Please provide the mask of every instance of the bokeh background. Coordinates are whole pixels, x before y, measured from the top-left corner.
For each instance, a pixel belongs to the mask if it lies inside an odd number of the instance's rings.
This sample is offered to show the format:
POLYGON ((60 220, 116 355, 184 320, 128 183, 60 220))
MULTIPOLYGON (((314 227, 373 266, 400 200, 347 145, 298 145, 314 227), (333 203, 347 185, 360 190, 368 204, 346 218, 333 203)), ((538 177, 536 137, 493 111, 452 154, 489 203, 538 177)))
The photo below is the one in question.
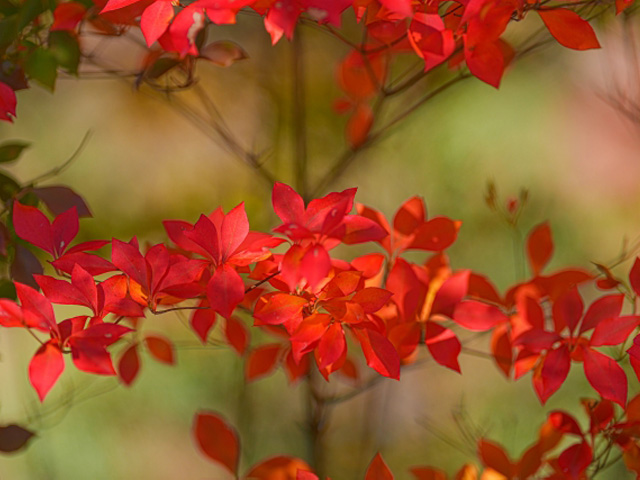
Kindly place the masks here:
MULTIPOLYGON (((556 247, 549 270, 570 264, 592 269, 590 262, 610 263, 640 231, 640 117, 634 121, 612 106, 610 98, 637 99, 640 78, 629 49, 632 38, 620 20, 610 19, 598 26, 601 51, 574 52, 553 43, 518 61, 507 72, 499 91, 470 78, 426 104, 374 148, 366 150, 330 190, 358 186, 357 200, 391 215, 409 196, 423 195, 430 215, 446 215, 464 222, 458 241, 449 251, 454 268, 471 268, 492 278, 501 291, 516 280, 524 260, 521 249, 514 252, 513 231, 483 202, 488 182, 493 180, 503 201, 527 188, 530 199, 521 216, 520 240, 533 225, 549 219, 556 247)), ((170 368, 143 357, 141 375, 129 389, 112 379, 94 377, 68 369, 42 405, 27 382, 27 364, 37 345, 24 331, 0 331, 0 423, 25 423, 38 433, 25 452, 0 456, 0 479, 22 479, 226 479, 231 477, 199 453, 190 433, 194 412, 205 409, 220 412, 241 431, 243 469, 269 455, 288 454, 308 458, 309 448, 304 429, 306 391, 304 384, 289 386, 282 371, 248 385, 243 382, 243 361, 228 348, 202 347, 186 326, 187 316, 148 317, 143 328, 176 339, 178 364, 170 368)), ((81 239, 133 237, 153 243, 165 240, 162 219, 194 220, 220 205, 226 210, 245 200, 253 230, 268 230, 275 225, 268 186, 255 172, 206 136, 182 115, 175 101, 145 87, 135 90, 132 77, 89 74, 60 80, 53 94, 37 87, 19 93, 18 118, 13 125, 0 124, 0 140, 20 139, 34 143, 11 172, 26 181, 66 161, 89 129, 92 136, 76 162, 48 184, 69 185, 86 198, 95 217, 81 222, 81 239)), ((482 434, 505 445, 514 459, 531 443, 548 410, 562 407, 578 413, 578 397, 596 395, 575 365, 566 385, 542 407, 527 376, 516 382, 504 379, 490 360, 469 353, 461 355, 462 377, 428 361, 403 373, 400 382, 388 380, 333 409, 326 435, 328 472, 334 480, 359 479, 376 451, 380 451, 399 479, 409 478, 408 466, 431 464, 452 472, 475 456, 466 438, 482 434)), ((273 47, 258 18, 242 15, 237 26, 211 29, 210 40, 233 39, 245 49, 250 58, 224 69, 203 62, 198 68, 199 85, 212 97, 225 121, 249 149, 268 151, 266 166, 283 181, 292 183, 290 44, 284 40, 273 47)), ((330 103, 341 95, 335 83, 335 65, 349 50, 326 33, 306 27, 303 40, 308 81, 309 155, 312 173, 321 174, 345 148, 343 131, 346 119, 333 114, 330 103)), ((144 52, 129 41, 91 38, 85 46, 104 64, 124 72, 136 72, 144 52)), ((332 377, 325 391, 349 392, 354 386, 332 377)), ((199 109, 198 96, 188 90, 179 98, 199 109)), ((481 338, 466 347, 486 352, 488 338, 481 338)), ((611 469, 601 478, 625 478, 625 473, 611 469)), ((640 391, 636 379, 630 376, 630 396, 640 391)), ((626 262, 616 270, 623 277, 631 265, 626 262)), ((254 343, 269 339, 252 330, 254 343)), ((535 19, 527 20, 531 32, 539 28, 535 19)), ((356 248, 344 250, 346 257, 362 252, 356 248)), ((344 28, 355 30, 349 13, 344 28)), ((402 102, 418 97, 421 86, 402 102)), ((374 373, 361 364, 364 378, 374 373)))

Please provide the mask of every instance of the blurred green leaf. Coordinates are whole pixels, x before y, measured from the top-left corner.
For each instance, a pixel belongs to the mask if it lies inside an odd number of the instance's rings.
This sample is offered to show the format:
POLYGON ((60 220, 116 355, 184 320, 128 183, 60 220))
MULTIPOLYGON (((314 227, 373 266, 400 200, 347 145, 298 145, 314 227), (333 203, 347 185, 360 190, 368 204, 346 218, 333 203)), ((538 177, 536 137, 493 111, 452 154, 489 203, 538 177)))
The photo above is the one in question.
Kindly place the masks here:
POLYGON ((0 145, 0 163, 4 163, 13 161, 18 159, 22 153, 24 149, 28 148, 30 144, 26 142, 21 142, 6 142, 0 145))
POLYGON ((16 180, 4 172, 0 172, 0 199, 5 201, 12 197, 16 193, 20 190, 20 186, 16 180))
POLYGON ((45 0, 25 0, 22 4, 19 11, 18 16, 18 29, 21 30, 29 24, 34 20, 42 13, 49 8, 49 3, 45 0))
POLYGON ((78 42, 77 37, 68 31, 54 31, 49 33, 49 50, 54 56, 58 64, 70 73, 75 75, 77 74, 80 57, 80 48, 78 42))
POLYGON ((17 15, 12 16, 0 19, 0 48, 6 47, 13 43, 16 38, 18 33, 17 20, 17 15))
POLYGON ((17 299, 16 289, 14 284, 12 280, 6 279, 0 279, 0 298, 17 299))
POLYGON ((43 48, 37 48, 28 58, 25 65, 25 69, 28 76, 37 81, 44 86, 52 91, 54 90, 55 83, 57 76, 57 69, 58 63, 54 54, 50 51, 43 48))

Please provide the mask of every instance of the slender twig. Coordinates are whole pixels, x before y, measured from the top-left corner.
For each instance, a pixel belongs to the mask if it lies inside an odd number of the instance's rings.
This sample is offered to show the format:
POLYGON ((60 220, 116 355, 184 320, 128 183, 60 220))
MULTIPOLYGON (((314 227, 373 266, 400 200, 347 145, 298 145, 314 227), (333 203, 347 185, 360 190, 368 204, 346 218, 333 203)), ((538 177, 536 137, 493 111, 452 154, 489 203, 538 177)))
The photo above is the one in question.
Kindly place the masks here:
POLYGON ((92 134, 92 130, 88 130, 83 137, 79 145, 69 158, 60 165, 42 174, 25 183, 28 185, 33 185, 37 183, 45 180, 59 175, 63 171, 70 166, 71 163, 77 158, 84 148, 92 134))
POLYGON ((307 166, 308 159, 307 146, 307 136, 306 95, 303 41, 303 29, 298 27, 291 43, 292 49, 291 53, 292 69, 292 108, 293 130, 295 181, 297 191, 303 198, 308 203, 307 166))

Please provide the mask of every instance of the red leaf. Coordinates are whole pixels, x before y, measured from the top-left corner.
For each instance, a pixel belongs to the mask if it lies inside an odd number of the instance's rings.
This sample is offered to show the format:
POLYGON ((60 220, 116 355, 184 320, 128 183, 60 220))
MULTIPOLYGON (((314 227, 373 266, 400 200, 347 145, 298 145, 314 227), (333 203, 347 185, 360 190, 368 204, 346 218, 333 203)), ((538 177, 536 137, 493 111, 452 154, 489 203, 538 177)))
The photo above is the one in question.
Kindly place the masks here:
POLYGON ((543 21, 551 34, 559 43, 566 47, 578 50, 585 50, 590 49, 601 48, 593 29, 590 24, 576 13, 570 10, 562 8, 555 9, 541 9, 537 11, 543 21))
POLYGON ((243 202, 228 212, 224 217, 220 230, 220 243, 221 261, 224 262, 229 259, 243 242, 249 233, 249 223, 243 202))
POLYGON ((230 471, 233 475, 237 475, 239 460, 239 443, 238 436, 235 430, 225 422, 223 418, 214 412, 201 412, 195 415, 193 434, 198 445, 204 454, 211 460, 220 464, 230 471))
POLYGON ((431 314, 440 314, 452 317, 456 306, 462 301, 467 292, 470 271, 467 270, 456 273, 445 280, 436 293, 431 310, 431 314))
POLYGON ((153 358, 160 362, 172 365, 175 363, 175 352, 173 344, 166 338, 155 335, 147 335, 144 339, 146 345, 153 358))
POLYGON ((85 6, 78 2, 72 1, 58 4, 53 13, 54 17, 54 21, 49 31, 63 30, 74 31, 77 25, 83 18, 87 10, 85 6))
POLYGON ((226 321, 224 332, 226 338, 228 342, 237 353, 242 356, 247 348, 249 341, 249 334, 243 322, 234 316, 230 316, 226 321))
POLYGON ((492 305, 473 300, 468 300, 460 303, 456 306, 452 317, 455 322, 468 330, 477 332, 489 330, 502 323, 505 323, 509 321, 508 317, 499 309, 492 305))
POLYGON ((212 309, 221 315, 225 318, 229 318, 238 304, 240 304, 244 298, 244 283, 242 279, 235 269, 229 265, 223 264, 217 268, 208 283, 207 288, 207 298, 212 309))
POLYGON ((128 348, 120 358, 118 364, 118 376, 126 386, 130 386, 138 375, 140 367, 140 361, 137 349, 138 349, 138 343, 135 343, 128 348))
POLYGON ((263 376, 267 375, 273 371, 279 358, 281 347, 279 344, 269 344, 258 347, 250 352, 246 365, 245 374, 247 381, 251 381, 263 376))
POLYGON ((310 288, 315 291, 318 286, 328 276, 331 266, 331 260, 329 255, 324 246, 317 244, 307 250, 301 260, 299 267, 310 288))
POLYGON ((216 313, 205 303, 201 303, 199 306, 200 308, 192 313, 190 321, 191 327, 203 343, 206 343, 209 332, 214 327, 216 320, 216 313))
POLYGON ((394 477, 389 468, 384 461, 379 453, 377 453, 372 460, 369 465, 365 476, 365 480, 393 480, 394 477))
POLYGON ((511 340, 511 336, 506 324, 500 325, 493 331, 491 339, 491 351, 497 365, 508 379, 513 365, 513 348, 511 340))
POLYGON ((301 319, 301 315, 302 309, 309 303, 305 298, 282 293, 277 293, 266 298, 264 296, 257 304, 254 312, 254 316, 260 323, 265 324, 276 325, 286 323, 293 323, 297 325, 301 319))
POLYGON ((389 300, 393 294, 385 289, 374 287, 368 287, 359 291, 352 297, 351 301, 360 305, 363 309, 365 313, 374 313, 381 309, 389 300))
POLYGON ((381 334, 371 329, 358 329, 356 332, 368 365, 382 375, 391 378, 398 380, 400 376, 400 359, 398 353, 391 342, 381 334))
POLYGON ((55 256, 55 248, 53 244, 53 237, 49 220, 41 211, 34 207, 23 205, 15 200, 13 207, 13 224, 16 234, 24 240, 42 249, 55 256))
POLYGON ((43 401, 46 396, 61 375, 65 366, 62 352, 53 340, 42 345, 30 361, 28 370, 30 382, 36 391, 40 400, 43 401))
POLYGON ((453 244, 457 237, 459 226, 459 222, 455 222, 449 218, 445 217, 436 217, 421 225, 415 232, 415 236, 408 248, 429 251, 441 251, 447 248, 453 244))
POLYGON ((345 351, 346 349, 346 342, 344 332, 341 323, 335 322, 328 327, 320 339, 317 349, 317 356, 319 360, 318 367, 321 370, 326 368, 338 361, 345 351))
POLYGON ((300 459, 294 457, 282 456, 278 456, 263 461, 253 467, 244 478, 248 480, 291 480, 296 479, 296 476, 299 471, 310 471, 311 467, 307 463, 300 459))
POLYGON ((559 389, 564 382, 569 372, 571 364, 571 358, 567 346, 563 344, 559 347, 551 350, 544 356, 542 366, 537 368, 533 377, 533 383, 536 393, 544 405, 549 397, 559 389))
POLYGON ((617 403, 624 408, 627 400, 627 380, 625 372, 622 369, 613 359, 597 351, 590 348, 583 348, 584 369, 586 378, 596 391, 604 398, 617 403))
POLYGON ((581 443, 573 445, 562 452, 558 459, 558 464, 563 472, 569 476, 568 478, 575 479, 581 478, 583 473, 591 463, 592 459, 592 450, 586 441, 581 443))
POLYGON ((143 11, 140 21, 140 27, 145 38, 146 42, 149 47, 157 40, 161 37, 168 28, 174 16, 174 11, 171 1, 165 0, 160 0, 153 3, 143 11))
POLYGON ((137 247, 113 238, 112 243, 112 263, 125 274, 147 290, 149 289, 148 280, 147 263, 137 247))
POLYGON ((275 212, 284 224, 292 223, 299 224, 304 224, 305 205, 302 197, 291 187, 283 183, 275 182, 272 192, 272 203, 275 212))
POLYGON ((357 149, 363 145, 366 142, 374 120, 373 112, 371 108, 367 103, 359 102, 356 106, 354 111, 349 118, 346 127, 346 138, 351 149, 357 149))
POLYGON ((534 228, 527 240, 527 253, 532 273, 536 277, 540 272, 549 261, 552 255, 554 248, 549 225, 546 222, 534 228))
POLYGON ((343 224, 345 228, 345 233, 342 238, 342 242, 348 245, 357 244, 372 241, 380 241, 388 236, 388 232, 376 222, 368 218, 358 215, 346 215, 343 220, 343 224))
POLYGON ((582 299, 576 287, 573 287, 558 298, 553 305, 553 316, 556 332, 560 333, 567 326, 572 335, 582 317, 584 307, 582 299))
POLYGON ((460 367, 458 361, 458 357, 461 351, 461 344, 454 332, 430 320, 426 325, 425 343, 435 361, 440 364, 460 373, 460 367))
POLYGON ((607 295, 593 302, 588 309, 583 319, 578 333, 581 334, 597 326, 602 321, 608 318, 618 317, 621 311, 624 298, 624 294, 619 294, 615 295, 607 295))
POLYGON ((500 46, 499 40, 492 42, 483 42, 464 49, 466 63, 470 71, 474 76, 493 87, 498 88, 502 78, 506 64, 504 54, 500 46))
POLYGON ((413 234, 416 229, 425 222, 426 214, 426 210, 423 198, 422 197, 414 196, 403 203, 394 216, 393 223, 393 229, 399 233, 406 236, 413 234))
POLYGON ((410 471, 416 480, 447 480, 447 475, 441 470, 430 467, 411 467, 410 471))
POLYGON ((596 327, 589 342, 590 346, 618 345, 625 342, 640 322, 640 316, 625 316, 619 317, 608 318, 600 322, 596 327))
POLYGON ((14 120, 11 118, 16 116, 16 107, 17 103, 15 93, 13 89, 4 83, 0 81, 0 120, 3 120, 11 122, 14 120))
POLYGON ((478 453, 481 460, 485 467, 491 468, 508 478, 512 478, 515 468, 515 466, 508 457, 502 447, 495 443, 481 438, 478 444, 478 453))

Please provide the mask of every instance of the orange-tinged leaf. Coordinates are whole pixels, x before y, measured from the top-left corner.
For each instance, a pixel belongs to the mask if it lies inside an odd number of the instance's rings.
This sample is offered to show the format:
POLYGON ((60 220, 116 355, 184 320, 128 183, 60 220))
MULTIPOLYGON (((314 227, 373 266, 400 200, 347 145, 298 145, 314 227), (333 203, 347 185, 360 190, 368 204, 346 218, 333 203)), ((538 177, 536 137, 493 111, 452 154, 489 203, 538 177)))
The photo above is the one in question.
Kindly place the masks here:
POLYGON ((253 467, 244 478, 247 480, 297 480, 298 471, 310 471, 311 467, 305 462, 298 458, 286 456, 278 456, 263 461, 253 467))
POLYGON ((590 49, 601 48, 593 29, 590 24, 576 13, 571 10, 560 8, 555 9, 544 9, 537 10, 542 20, 553 37, 561 44, 566 47, 578 50, 585 50, 590 49))
POLYGON ((126 350, 119 360, 117 371, 119 377, 126 386, 130 386, 138 375, 140 367, 140 362, 138 352, 138 343, 135 343, 126 350))
POLYGON ((550 226, 546 222, 535 227, 529 236, 527 242, 527 252, 530 265, 533 275, 537 276, 550 259, 552 255, 554 246, 552 240, 550 226))
POLYGON ((249 340, 249 333, 244 324, 241 320, 233 316, 231 316, 226 322, 224 332, 228 342, 239 355, 243 355, 247 347, 249 340))
POLYGON ((465 464, 456 474, 453 480, 477 480, 478 471, 476 466, 472 464, 465 464))
POLYGON ((174 347, 171 341, 164 337, 153 335, 148 335, 143 339, 152 357, 158 361, 167 364, 173 365, 175 362, 175 354, 174 347))
POLYGON ((481 439, 478 444, 478 451, 480 459, 485 466, 490 468, 509 478, 513 475, 514 466, 501 446, 493 442, 483 439, 481 439))
POLYGON ((443 471, 430 467, 411 467, 410 471, 416 480, 447 480, 447 476, 443 471))
POLYGON ((232 474, 237 475, 239 459, 239 442, 237 433, 234 428, 228 425, 221 416, 214 412, 203 411, 196 414, 194 421, 193 432, 196 442, 204 454, 211 460, 222 465, 229 470, 232 474))
POLYGON ((272 372, 276 365, 280 355, 281 347, 279 344, 269 344, 258 347, 250 352, 245 369, 245 374, 247 381, 251 381, 263 376, 267 375, 272 372))
POLYGON ((393 480, 394 477, 389 468, 384 461, 379 452, 374 457, 370 463, 365 476, 365 480, 393 480))

